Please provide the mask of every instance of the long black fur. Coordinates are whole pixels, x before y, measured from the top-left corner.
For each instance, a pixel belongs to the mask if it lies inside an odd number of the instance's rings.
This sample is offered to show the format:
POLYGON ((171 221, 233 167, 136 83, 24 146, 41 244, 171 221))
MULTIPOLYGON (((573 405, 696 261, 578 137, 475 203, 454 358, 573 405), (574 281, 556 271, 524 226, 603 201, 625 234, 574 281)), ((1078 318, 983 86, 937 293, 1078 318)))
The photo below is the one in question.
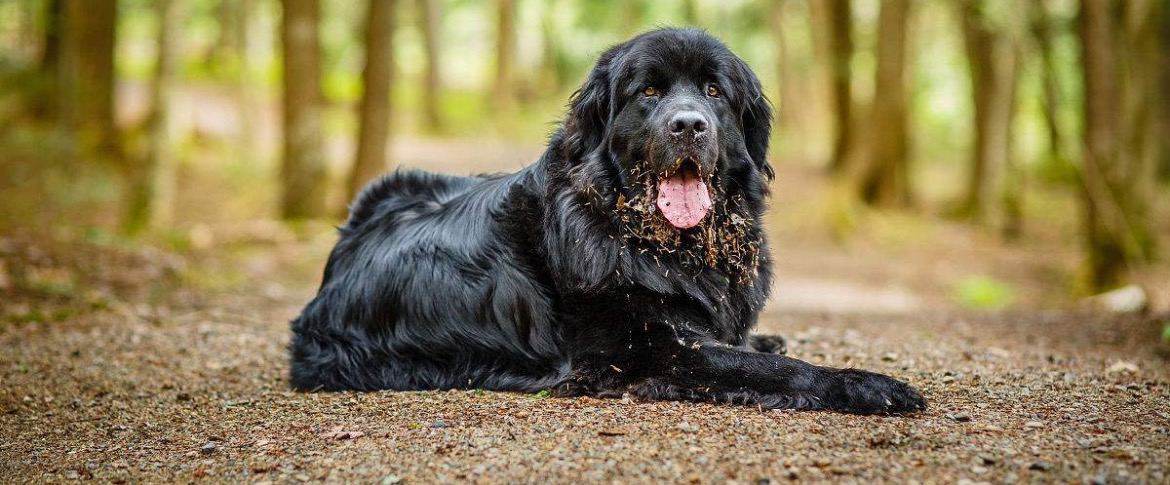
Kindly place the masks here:
POLYGON ((695 29, 664 29, 646 33, 606 51, 573 99, 565 123, 551 136, 547 150, 537 162, 513 174, 472 177, 447 176, 414 171, 395 173, 370 184, 354 202, 327 264, 319 293, 292 323, 291 384, 299 390, 367 390, 484 389, 529 392, 551 389, 555 395, 636 396, 642 398, 738 403, 769 408, 824 409, 860 413, 893 413, 925 409, 925 400, 905 382, 861 370, 819 367, 783 355, 783 339, 748 336, 768 295, 773 270, 761 225, 772 170, 767 160, 771 110, 754 73, 719 41, 695 29), (717 206, 703 226, 677 232, 684 250, 666 249, 660 241, 635 236, 619 208, 655 190, 641 179, 646 173, 668 175, 684 157, 709 178, 717 206), (681 142, 664 127, 681 111, 702 114, 711 129, 681 142), (727 242, 755 251, 737 266, 726 264, 715 246, 727 242), (704 262, 683 255, 696 247, 714 258, 704 262), (733 227, 721 233, 728 242, 702 238, 704 232, 733 227))

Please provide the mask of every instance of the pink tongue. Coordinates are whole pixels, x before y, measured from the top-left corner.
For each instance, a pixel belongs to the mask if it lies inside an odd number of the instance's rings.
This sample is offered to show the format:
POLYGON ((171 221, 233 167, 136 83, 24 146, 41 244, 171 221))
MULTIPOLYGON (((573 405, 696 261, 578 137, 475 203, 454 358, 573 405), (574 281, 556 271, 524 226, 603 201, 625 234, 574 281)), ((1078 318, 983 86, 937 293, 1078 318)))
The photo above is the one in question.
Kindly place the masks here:
POLYGON ((681 170, 673 176, 660 181, 658 187, 657 207, 669 222, 677 228, 684 229, 696 226, 705 216, 713 205, 706 185, 700 177, 686 170, 681 170))

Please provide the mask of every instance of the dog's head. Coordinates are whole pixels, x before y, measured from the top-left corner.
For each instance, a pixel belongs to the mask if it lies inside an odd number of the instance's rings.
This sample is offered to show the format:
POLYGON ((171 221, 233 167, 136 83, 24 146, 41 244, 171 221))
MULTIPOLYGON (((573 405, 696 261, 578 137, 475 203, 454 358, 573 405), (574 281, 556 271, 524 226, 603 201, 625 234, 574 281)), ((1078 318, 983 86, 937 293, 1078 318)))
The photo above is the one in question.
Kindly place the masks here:
POLYGON ((746 193, 761 199, 774 172, 766 159, 772 112, 755 73, 720 41, 698 29, 665 29, 648 32, 605 51, 572 102, 566 127, 567 156, 576 163, 600 165, 618 192, 638 191, 651 197, 658 212, 674 228, 684 231, 701 223, 721 197, 733 192, 746 193))

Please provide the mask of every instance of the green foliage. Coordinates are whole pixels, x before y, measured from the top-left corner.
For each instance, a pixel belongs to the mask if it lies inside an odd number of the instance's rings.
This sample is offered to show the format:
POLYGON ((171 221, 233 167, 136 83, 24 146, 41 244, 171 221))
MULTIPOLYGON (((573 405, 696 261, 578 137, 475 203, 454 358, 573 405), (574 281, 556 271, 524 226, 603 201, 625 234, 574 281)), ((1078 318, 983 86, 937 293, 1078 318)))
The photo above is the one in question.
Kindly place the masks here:
POLYGON ((981 275, 972 275, 962 278, 953 288, 953 298, 959 303, 970 308, 989 310, 1001 309, 1011 304, 1015 297, 1016 291, 1011 285, 989 276, 981 275))
POLYGON ((538 392, 534 395, 537 399, 538 398, 542 399, 550 397, 551 393, 548 389, 545 389, 538 392))

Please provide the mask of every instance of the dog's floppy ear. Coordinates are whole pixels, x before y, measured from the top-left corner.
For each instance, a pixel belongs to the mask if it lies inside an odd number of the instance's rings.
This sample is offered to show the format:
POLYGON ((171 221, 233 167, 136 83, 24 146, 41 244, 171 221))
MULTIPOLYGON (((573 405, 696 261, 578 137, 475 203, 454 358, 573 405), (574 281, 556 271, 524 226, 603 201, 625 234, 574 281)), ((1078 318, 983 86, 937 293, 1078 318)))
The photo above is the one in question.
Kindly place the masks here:
POLYGON ((770 140, 772 117, 771 105, 764 93, 760 82, 752 70, 741 60, 737 60, 734 71, 740 86, 743 86, 743 98, 740 115, 745 142, 748 153, 758 170, 766 176, 770 182, 776 176, 767 158, 767 153, 770 140))
POLYGON ((568 118, 565 125, 567 154, 569 159, 578 161, 586 154, 601 144, 604 139, 608 124, 613 116, 611 86, 612 68, 621 46, 617 46, 603 53, 581 87, 573 95, 571 99, 568 118))

